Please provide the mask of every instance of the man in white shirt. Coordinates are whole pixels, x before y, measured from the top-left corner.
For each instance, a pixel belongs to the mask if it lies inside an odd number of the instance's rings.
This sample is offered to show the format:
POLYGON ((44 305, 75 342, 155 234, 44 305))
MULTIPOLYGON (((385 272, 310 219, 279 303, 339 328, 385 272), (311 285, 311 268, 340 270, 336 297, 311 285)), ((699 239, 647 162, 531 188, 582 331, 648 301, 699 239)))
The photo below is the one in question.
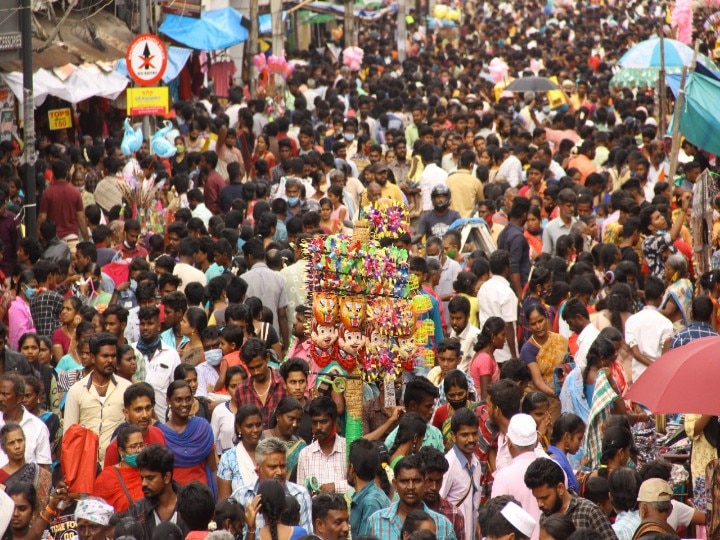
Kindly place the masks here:
POLYGON ((434 187, 439 184, 446 184, 448 173, 438 166, 434 161, 434 147, 430 144, 423 144, 420 149, 420 156, 424 166, 424 169, 419 179, 419 186, 421 191, 422 209, 425 212, 433 211, 433 207, 431 194, 434 187))
POLYGON ((449 318, 447 314, 448 308, 448 303, 454 292, 453 284, 456 279, 458 274, 462 271, 462 266, 456 261, 446 255, 442 240, 436 236, 431 236, 426 241, 426 255, 428 259, 436 259, 440 265, 440 278, 439 283, 434 287, 435 291, 439 296, 443 303, 443 307, 445 312, 445 324, 449 324, 449 318))
POLYGON ((155 306, 141 307, 138 313, 140 332, 140 340, 132 345, 139 354, 142 360, 138 363, 138 368, 135 376, 137 380, 149 383, 155 391, 155 412, 159 421, 164 422, 166 418, 167 404, 166 394, 168 385, 174 380, 174 370, 180 363, 180 358, 176 350, 163 343, 160 334, 159 308, 155 306))
POLYGON ((503 349, 495 352, 495 359, 499 364, 512 358, 516 358, 518 354, 515 337, 518 308, 518 299, 509 281, 510 273, 510 265, 509 254, 503 250, 497 250, 489 257, 489 264, 492 277, 483 284, 478 292, 479 320, 481 329, 488 318, 492 316, 500 317, 505 321, 507 341, 503 349))
POLYGON ((524 177, 523 168, 523 162, 528 158, 529 149, 526 144, 520 143, 515 146, 512 153, 508 155, 499 168, 493 182, 495 183, 508 182, 511 187, 517 187, 522 185, 524 177))
POLYGON ((204 202, 204 195, 200 189, 195 188, 189 191, 187 195, 189 206, 192 213, 192 216, 201 219, 207 230, 209 226, 209 221, 213 214, 207 207, 204 202))
MULTIPOLYGON (((525 414, 515 414, 510 420, 507 433, 509 451, 512 458, 511 464, 495 472, 491 496, 509 495, 514 497, 539 525, 541 512, 531 490, 524 483, 524 475, 530 465, 537 457, 535 450, 537 446, 537 426, 532 416, 525 414)), ((539 539, 539 526, 535 526, 531 539, 535 540, 539 539)))
MULTIPOLYGON (((49 432, 43 421, 26 410, 23 404, 25 392, 25 382, 20 374, 9 372, 0 376, 0 427, 10 423, 20 424, 23 432, 25 441, 25 459, 27 463, 34 463, 49 467, 52 462, 49 432)), ((0 467, 4 467, 9 461, 5 452, 0 447, 0 467)))
POLYGON ((197 239, 190 237, 186 237, 180 241, 178 253, 179 261, 175 266, 173 270, 173 275, 180 277, 181 283, 179 290, 184 293, 186 285, 193 282, 198 282, 204 286, 208 283, 204 272, 194 267, 194 258, 199 249, 199 243, 197 239))
POLYGON ((559 237, 565 235, 570 234, 572 225, 578 220, 575 217, 575 211, 577 199, 575 192, 571 189, 565 187, 558 195, 558 202, 559 216, 548 223, 543 232, 543 253, 547 253, 552 255, 556 255, 556 244, 559 237))
POLYGON ((449 322, 452 329, 449 337, 459 339, 461 347, 461 357, 458 369, 467 373, 471 362, 475 354, 474 347, 477 338, 481 332, 478 328, 469 322, 470 310, 470 301, 464 296, 457 295, 448 302, 449 322))
POLYGON ((633 355, 632 366, 632 380, 636 381, 649 365, 660 357, 662 353, 668 349, 673 332, 672 322, 659 312, 658 308, 662 300, 665 290, 662 280, 652 276, 645 279, 645 297, 646 305, 644 309, 630 316, 625 323, 625 339, 633 355))
POLYGON ((565 303, 562 313, 562 317, 568 325, 571 331, 578 334, 577 342, 578 350, 574 356, 574 360, 577 367, 584 369, 587 363, 587 353, 590 347, 600 333, 594 325, 590 323, 589 314, 585 305, 579 298, 573 297, 565 303))

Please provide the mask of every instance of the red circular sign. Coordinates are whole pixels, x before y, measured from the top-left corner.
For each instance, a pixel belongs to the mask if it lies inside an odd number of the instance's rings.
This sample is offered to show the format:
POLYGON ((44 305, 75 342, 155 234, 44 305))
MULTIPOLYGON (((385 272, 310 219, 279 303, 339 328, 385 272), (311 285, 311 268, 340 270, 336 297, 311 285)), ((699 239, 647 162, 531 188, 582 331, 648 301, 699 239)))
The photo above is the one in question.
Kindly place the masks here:
POLYGON ((166 70, 168 61, 167 52, 165 45, 157 36, 150 34, 143 34, 136 37, 130 44, 126 53, 126 59, 127 69, 130 76, 137 84, 144 86, 151 86, 156 84, 160 81, 166 70))

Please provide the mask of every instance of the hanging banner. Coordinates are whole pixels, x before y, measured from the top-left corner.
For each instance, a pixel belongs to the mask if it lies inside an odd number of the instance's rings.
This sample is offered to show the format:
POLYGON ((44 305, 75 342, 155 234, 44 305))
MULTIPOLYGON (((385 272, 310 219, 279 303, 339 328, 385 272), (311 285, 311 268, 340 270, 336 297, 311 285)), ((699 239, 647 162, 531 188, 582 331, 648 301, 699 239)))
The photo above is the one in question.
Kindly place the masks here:
POLYGON ((70 108, 65 108, 61 109, 57 109, 48 111, 49 123, 49 129, 51 130, 68 129, 72 127, 72 116, 70 108))
POLYGON ((169 107, 169 93, 167 87, 137 87, 127 89, 127 114, 131 116, 148 115, 162 115, 167 114, 169 107))

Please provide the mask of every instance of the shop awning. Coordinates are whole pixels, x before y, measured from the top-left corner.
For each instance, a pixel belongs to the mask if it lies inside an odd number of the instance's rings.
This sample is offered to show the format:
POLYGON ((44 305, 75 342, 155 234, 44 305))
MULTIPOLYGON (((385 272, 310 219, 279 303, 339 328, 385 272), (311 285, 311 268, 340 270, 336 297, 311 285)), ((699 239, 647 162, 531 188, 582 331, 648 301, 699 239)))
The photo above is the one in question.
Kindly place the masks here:
POLYGON ((199 19, 170 14, 168 14, 160 26, 159 31, 177 42, 197 50, 211 51, 224 49, 245 41, 249 38, 249 32, 242 24, 243 16, 233 8, 228 7, 223 9, 203 11, 199 19))
MULTIPOLYGON (((79 66, 65 66, 64 71, 72 73, 64 80, 63 80, 50 71, 42 68, 36 71, 33 77, 34 93, 34 102, 36 107, 42 105, 48 96, 54 96, 74 104, 92 97, 102 97, 112 100, 116 99, 127 87, 129 80, 115 71, 106 72, 92 64, 86 64, 79 66)), ((0 73, 0 77, 11 90, 22 105, 23 99, 23 79, 22 72, 13 72, 9 73, 0 73)))
MULTIPOLYGON (((115 60, 125 57, 126 48, 135 36, 123 21, 102 10, 84 22, 80 13, 70 15, 52 44, 41 51, 37 50, 45 44, 43 39, 33 38, 33 64, 35 69, 51 69, 69 64, 79 66, 85 63, 96 63, 108 69, 115 60)), ((22 61, 18 59, 0 63, 0 71, 9 72, 22 72, 22 61)), ((52 22, 40 17, 40 25, 45 35, 49 35, 53 28, 52 22)))
MULTIPOLYGON (((685 98, 680 118, 679 131, 688 141, 702 149, 715 154, 720 154, 720 141, 715 135, 720 129, 720 113, 717 109, 717 104, 720 99, 720 73, 710 71, 698 64, 694 73, 688 74, 685 87, 685 98)), ((667 77, 668 85, 676 96, 679 92, 681 74, 672 74, 667 77)))

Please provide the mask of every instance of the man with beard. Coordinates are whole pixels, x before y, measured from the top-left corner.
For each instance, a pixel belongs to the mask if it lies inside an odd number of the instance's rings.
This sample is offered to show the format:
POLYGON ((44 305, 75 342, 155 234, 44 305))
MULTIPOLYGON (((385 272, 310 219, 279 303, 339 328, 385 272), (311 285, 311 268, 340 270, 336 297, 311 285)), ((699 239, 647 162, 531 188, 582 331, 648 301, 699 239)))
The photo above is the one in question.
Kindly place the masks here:
POLYGON ((312 509, 313 521, 315 529, 315 535, 322 540, 347 540, 349 537, 350 527, 349 514, 347 504, 344 498, 338 494, 323 493, 317 496, 313 501, 312 509))
POLYGON ((98 462, 103 463, 106 450, 114 432, 124 420, 123 409, 124 405, 123 396, 126 389, 132 384, 128 381, 114 375, 117 356, 117 338, 110 333, 104 332, 90 337, 90 353, 93 357, 91 373, 73 385, 67 395, 64 414, 64 434, 74 425, 79 424, 96 433, 99 438, 98 462))
POLYGON ((401 530, 407 516, 414 510, 421 510, 430 515, 436 525, 436 537, 448 540, 457 540, 450 521, 444 516, 429 509, 423 501, 425 482, 421 470, 422 466, 419 457, 414 454, 401 459, 394 467, 394 484, 399 500, 385 509, 378 511, 369 518, 369 534, 381 540, 393 540, 401 538, 401 530))
POLYGON ((174 380, 174 370, 180 363, 180 357, 175 349, 162 342, 160 334, 159 309, 156 305, 140 307, 138 314, 140 338, 133 346, 142 359, 138 364, 138 368, 135 375, 136 379, 149 383, 155 391, 155 410, 158 419, 166 419, 167 402, 166 393, 168 385, 174 380))
POLYGON ((408 175, 410 171, 410 163, 407 159, 407 148, 408 144, 404 138, 398 137, 393 142, 392 147, 396 158, 388 164, 388 167, 393 174, 396 182, 408 196, 408 198, 420 191, 416 188, 409 188, 407 185, 408 175))
POLYGON ((309 412, 315 441, 301 451, 298 459, 297 482, 304 486, 308 480, 317 485, 317 492, 343 494, 348 491, 347 472, 346 443, 344 438, 337 434, 337 421, 338 413, 336 403, 328 396, 321 396, 311 401, 309 412))
MULTIPOLYGON (((516 414, 511 418, 508 429, 507 437, 509 441, 510 452, 513 458, 511 464, 495 473, 492 490, 492 497, 503 495, 512 495, 533 518, 539 524, 540 511, 531 491, 524 485, 523 480, 528 467, 537 457, 534 452, 537 442, 537 426, 532 416, 525 414, 516 414)), ((532 537, 535 540, 539 539, 539 528, 535 527, 532 537)))
MULTIPOLYGON (((258 475, 258 479, 255 483, 242 486, 232 493, 231 498, 242 504, 247 508, 257 494, 260 483, 265 480, 277 480, 283 484, 286 494, 296 499, 300 505, 300 525, 309 533, 313 532, 311 517, 312 502, 308 491, 299 485, 286 480, 287 472, 287 460, 285 444, 280 439, 271 437, 260 441, 256 447, 255 454, 256 471, 258 475)), ((256 518, 256 524, 255 539, 260 537, 259 531, 265 524, 262 514, 258 514, 256 518)))
POLYGON ((163 522, 173 522, 181 529, 184 538, 188 533, 189 529, 177 511, 179 485, 173 481, 174 457, 171 451, 156 445, 151 445, 143 450, 137 457, 137 464, 141 480, 144 497, 129 507, 127 514, 139 520, 143 527, 145 534, 145 538, 152 538, 156 527, 163 522))
POLYGON ((542 513, 541 522, 548 516, 558 513, 564 514, 570 518, 577 529, 591 529, 597 532, 604 540, 613 540, 617 538, 606 515, 601 508, 588 500, 580 497, 568 490, 565 484, 565 476, 562 469, 556 462, 546 458, 539 458, 530 464, 524 476, 525 485, 531 490, 542 513))
MULTIPOLYGON (((478 417, 469 409, 464 407, 455 411, 451 420, 451 430, 456 442, 446 455, 449 467, 448 473, 444 477, 439 495, 461 510, 465 516, 475 516, 475 509, 479 507, 481 494, 481 465, 476 453, 478 441, 478 417)), ((466 539, 475 539, 476 519, 466 519, 464 535, 466 539)))
MULTIPOLYGON (((374 443, 362 437, 352 443, 349 450, 349 463, 347 476, 348 484, 354 488, 355 492, 352 497, 351 506, 351 522, 352 538, 369 535, 369 519, 371 515, 380 510, 390 506, 390 501, 387 496, 375 483, 375 476, 380 463, 378 448, 374 443)), ((318 528, 316 523, 316 533, 318 533, 318 528)))

